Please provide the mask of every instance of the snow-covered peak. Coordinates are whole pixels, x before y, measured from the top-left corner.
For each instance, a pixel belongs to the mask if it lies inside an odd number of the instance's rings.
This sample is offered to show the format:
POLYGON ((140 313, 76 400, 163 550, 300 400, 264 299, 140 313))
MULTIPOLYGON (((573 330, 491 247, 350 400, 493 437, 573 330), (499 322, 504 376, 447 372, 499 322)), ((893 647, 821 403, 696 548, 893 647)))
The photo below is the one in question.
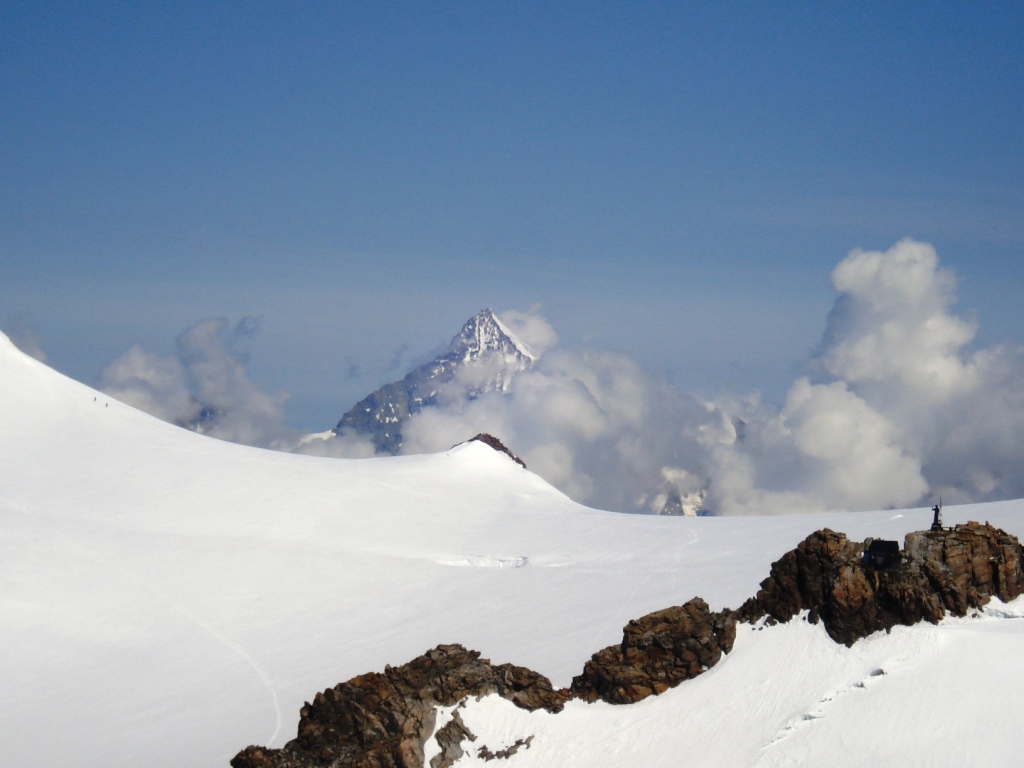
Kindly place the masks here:
POLYGON ((487 308, 474 315, 451 342, 450 353, 457 356, 464 362, 477 360, 490 353, 499 353, 507 359, 521 360, 526 367, 537 359, 528 347, 513 334, 500 320, 492 309, 487 308))
POLYGON ((397 454, 402 446, 402 425, 414 413, 436 404, 441 391, 447 387, 447 392, 471 400, 489 392, 508 392, 515 375, 531 368, 537 357, 488 307, 470 318, 451 342, 447 351, 435 359, 412 370, 401 380, 385 385, 356 404, 341 419, 333 431, 336 435, 347 429, 372 437, 378 452, 397 454))

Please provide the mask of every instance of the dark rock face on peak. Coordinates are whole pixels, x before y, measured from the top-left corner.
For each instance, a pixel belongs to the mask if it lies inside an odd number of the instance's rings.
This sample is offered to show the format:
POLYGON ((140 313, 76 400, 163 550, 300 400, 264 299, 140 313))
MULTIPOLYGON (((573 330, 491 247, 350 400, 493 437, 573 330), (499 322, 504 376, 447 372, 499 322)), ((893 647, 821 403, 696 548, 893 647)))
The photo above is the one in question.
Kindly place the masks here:
POLYGON ((755 597, 745 602, 738 614, 742 620, 753 622, 766 615, 776 621, 786 621, 806 609, 812 622, 822 621, 831 638, 848 646, 878 630, 925 621, 936 623, 948 612, 961 617, 971 608, 980 608, 995 596, 1006 602, 1024 593, 1021 546, 1014 536, 986 524, 970 523, 949 529, 908 533, 901 563, 889 568, 877 569, 863 563, 864 544, 848 540, 844 534, 825 529, 814 533, 772 565, 770 574, 755 597))
POLYGON ((453 706, 469 696, 480 697, 495 693, 530 711, 543 708, 556 713, 562 709, 568 693, 554 690, 548 679, 523 667, 506 664, 496 666, 460 645, 441 645, 399 667, 387 667, 384 673, 366 673, 318 694, 302 708, 297 737, 278 750, 250 746, 231 759, 232 768, 422 768, 424 764, 424 743, 434 729, 436 706, 453 706))
POLYGON ((402 444, 402 425, 412 414, 437 403, 443 389, 458 380, 458 394, 470 400, 490 391, 507 391, 515 374, 531 367, 535 359, 533 353, 506 328, 491 309, 485 309, 470 319, 453 339, 447 351, 434 360, 411 371, 401 380, 384 385, 351 408, 333 430, 337 434, 347 429, 372 437, 378 452, 397 454, 402 444))
POLYGON ((735 620, 729 611, 713 613, 701 598, 695 598, 683 605, 661 610, 632 621, 625 627, 621 644, 600 650, 586 663, 582 674, 574 678, 571 689, 573 696, 592 702, 599 700, 615 704, 628 704, 659 694, 705 671, 719 661, 723 652, 728 653, 732 648, 736 633, 735 620))
POLYGON ((497 451, 505 454, 518 464, 525 469, 527 468, 525 462, 513 453, 497 438, 487 433, 479 433, 467 442, 479 441, 487 445, 497 451))

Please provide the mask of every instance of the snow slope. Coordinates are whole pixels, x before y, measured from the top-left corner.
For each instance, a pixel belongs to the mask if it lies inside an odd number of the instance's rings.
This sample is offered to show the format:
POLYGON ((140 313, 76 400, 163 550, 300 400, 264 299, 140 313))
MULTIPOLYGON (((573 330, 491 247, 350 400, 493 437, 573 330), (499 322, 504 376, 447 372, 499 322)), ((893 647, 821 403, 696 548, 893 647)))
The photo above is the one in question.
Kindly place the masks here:
MULTIPOLYGON (((1020 653, 1023 598, 1018 598, 1013 622, 998 617, 996 608, 981 619, 947 619, 941 626, 895 627, 890 635, 879 633, 848 649, 831 641, 821 627, 798 621, 761 631, 741 624, 733 652, 709 672, 666 693, 627 707, 571 701, 562 713, 526 712, 495 695, 468 704, 459 711, 463 722, 477 738, 459 766, 485 765, 475 751, 485 744, 493 753, 532 735, 531 748, 519 751, 511 764, 519 768, 577 765, 591 767, 638 765, 669 768, 683 766, 988 766, 1021 764, 1019 724, 1024 713, 1024 704, 1018 692, 1024 681, 1024 666, 1012 659, 1020 653)), ((438 720, 438 726, 445 724, 450 708, 438 720)), ((427 759, 439 751, 434 741, 427 759)))
MULTIPOLYGON (((300 705, 317 691, 356 674, 403 662, 440 642, 461 642, 495 661, 527 665, 566 685, 593 651, 618 641, 627 619, 701 595, 715 608, 739 605, 767 574, 770 563, 811 531, 826 525, 853 536, 900 537, 931 522, 927 510, 839 515, 733 519, 630 516, 583 508, 498 452, 476 442, 436 455, 346 461, 282 454, 221 442, 163 423, 78 384, 24 355, 0 338, 0 766, 222 766, 247 743, 280 745, 294 735, 300 705)), ((468 706, 465 721, 495 750, 527 733, 537 736, 509 765, 681 765, 688 754, 696 765, 880 764, 962 765, 969 743, 992 765, 1014 765, 1023 740, 1015 728, 1024 673, 1024 619, 989 616, 871 637, 849 650, 832 644, 820 628, 801 624, 741 632, 733 652, 709 673, 662 696, 627 707, 571 703, 561 715, 523 713, 491 698, 468 706)), ((1024 502, 947 509, 947 522, 983 519, 1024 536, 1024 502)))

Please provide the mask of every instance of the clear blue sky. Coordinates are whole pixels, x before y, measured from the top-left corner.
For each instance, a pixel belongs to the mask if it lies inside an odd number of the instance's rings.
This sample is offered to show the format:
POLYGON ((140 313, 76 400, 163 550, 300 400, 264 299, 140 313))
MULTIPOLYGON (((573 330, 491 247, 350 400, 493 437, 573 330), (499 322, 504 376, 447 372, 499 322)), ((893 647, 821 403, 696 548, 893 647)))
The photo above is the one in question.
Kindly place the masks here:
POLYGON ((778 398, 819 337, 833 296, 827 279, 832 266, 854 247, 886 248, 904 235, 931 242, 961 277, 961 309, 977 313, 981 343, 1024 337, 1024 4, 1016 3, 128 3, 3 3, 0 7, 0 322, 31 324, 55 367, 91 384, 105 364, 134 341, 165 352, 182 329, 209 315, 262 317, 261 331, 250 343, 253 374, 267 389, 287 388, 295 425, 326 429, 358 398, 450 338, 481 307, 524 308, 539 302, 566 345, 623 349, 687 390, 758 389, 778 398))

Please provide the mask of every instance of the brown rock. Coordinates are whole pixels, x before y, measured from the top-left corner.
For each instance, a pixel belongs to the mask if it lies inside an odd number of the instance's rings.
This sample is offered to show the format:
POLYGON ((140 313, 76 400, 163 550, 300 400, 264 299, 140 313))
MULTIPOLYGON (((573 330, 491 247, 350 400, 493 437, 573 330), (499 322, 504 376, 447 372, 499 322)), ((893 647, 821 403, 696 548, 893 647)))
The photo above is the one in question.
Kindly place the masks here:
MULTIPOLYGON (((700 598, 635 619, 624 628, 622 642, 595 653, 568 690, 554 690, 548 679, 528 669, 507 664, 495 666, 459 645, 441 645, 400 667, 362 675, 320 693, 302 708, 297 737, 279 750, 250 746, 231 759, 233 768, 422 768, 424 743, 434 729, 437 706, 453 706, 469 697, 497 693, 523 709, 560 711, 569 697, 623 704, 656 695, 706 671, 733 647, 737 621, 787 621, 805 609, 812 623, 821 620, 832 639, 848 645, 880 629, 941 619, 948 611, 960 616, 996 597, 1008 601, 1024 593, 1024 552, 1016 538, 987 524, 970 523, 953 528, 907 534, 904 553, 887 568, 863 563, 864 546, 828 529, 815 532, 774 563, 756 596, 746 601, 739 611, 712 612, 700 598)), ((475 739, 457 713, 437 734, 441 752, 432 762, 432 768, 443 768, 464 755, 463 742, 475 739)), ((532 743, 531 736, 495 753, 483 745, 477 755, 486 760, 506 758, 532 743)))
POLYGON ((570 691, 573 695, 591 702, 599 700, 617 704, 631 703, 674 687, 684 680, 698 675, 718 662, 722 653, 731 650, 735 635, 735 623, 731 612, 711 613, 706 603, 700 598, 694 598, 682 606, 668 608, 629 622, 624 631, 622 643, 599 651, 586 664, 582 674, 574 678, 570 691))
POLYGON ((466 753, 461 745, 463 741, 476 741, 476 736, 468 728, 462 720, 458 710, 453 713, 451 720, 437 731, 436 739, 441 749, 440 753, 431 759, 429 768, 448 768, 466 753))
POLYGON ((812 622, 821 619, 832 639, 848 645, 876 631, 898 625, 911 625, 923 620, 936 623, 948 612, 963 616, 971 607, 982 607, 993 595, 1007 601, 1024 592, 1024 576, 1021 569, 1021 548, 1016 538, 995 527, 973 523, 949 529, 908 533, 902 562, 893 568, 875 569, 860 562, 865 546, 846 539, 845 535, 826 529, 814 533, 774 564, 757 595, 746 602, 738 612, 742 620, 752 622, 764 616, 784 622, 806 609, 812 622))
POLYGON ((569 693, 553 689, 548 679, 525 668, 506 664, 495 666, 459 645, 441 645, 400 667, 387 667, 384 673, 366 673, 317 694, 312 704, 308 703, 301 709, 298 736, 279 750, 249 747, 231 759, 232 768, 311 768, 318 766, 337 768, 422 768, 424 761, 423 745, 435 726, 435 707, 454 705, 468 697, 496 693, 525 709, 543 708, 560 712, 569 693))

